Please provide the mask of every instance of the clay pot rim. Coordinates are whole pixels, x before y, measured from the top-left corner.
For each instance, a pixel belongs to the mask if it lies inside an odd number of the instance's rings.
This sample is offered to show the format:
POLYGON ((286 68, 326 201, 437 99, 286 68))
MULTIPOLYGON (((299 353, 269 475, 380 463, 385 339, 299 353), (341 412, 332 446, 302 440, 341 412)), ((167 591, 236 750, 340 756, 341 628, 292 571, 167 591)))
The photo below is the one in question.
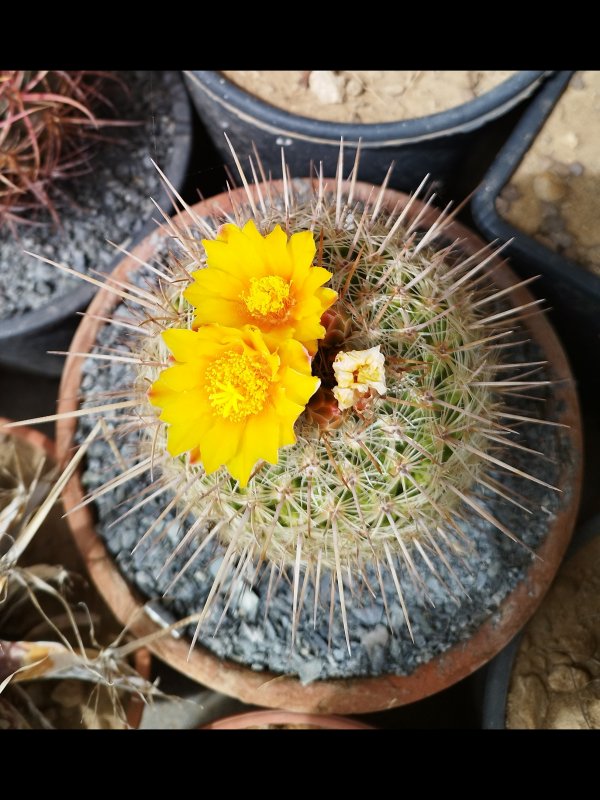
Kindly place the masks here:
POLYGON ((272 709, 268 710, 251 711, 229 716, 201 726, 200 730, 240 730, 247 729, 253 726, 269 724, 276 725, 297 725, 304 724, 321 729, 334 730, 373 730, 373 727, 354 719, 336 715, 324 715, 285 711, 285 710, 272 709))
MULTIPOLYGON (((189 677, 211 688, 251 704, 303 712, 364 713, 388 709, 422 699, 450 686, 471 674, 497 654, 533 614, 550 584, 568 544, 574 525, 580 497, 582 473, 582 444, 579 406, 568 362, 560 344, 548 321, 540 314, 527 318, 524 324, 540 345, 557 382, 549 400, 554 406, 556 418, 569 427, 571 464, 562 463, 561 483, 569 489, 547 535, 525 577, 469 639, 459 642, 406 676, 392 674, 363 678, 328 679, 303 686, 295 676, 253 671, 248 667, 221 659, 198 645, 190 654, 188 641, 167 636, 159 638, 149 645, 152 652, 189 677)), ((121 576, 100 537, 96 534, 89 507, 85 506, 67 516, 77 544, 96 585, 117 618, 139 636, 157 633, 161 628, 142 612, 143 599, 121 576)), ((63 373, 59 395, 59 413, 74 410, 77 406, 82 360, 69 354, 63 373)), ((87 352, 94 341, 98 330, 104 323, 84 317, 73 339, 71 351, 87 352)), ((486 243, 461 223, 452 222, 447 237, 451 241, 460 239, 462 249, 469 254, 481 249, 486 243)), ((66 459, 70 456, 76 419, 60 419, 57 424, 57 445, 60 458, 66 459)), ((196 214, 205 215, 219 209, 231 210, 231 196, 225 193, 192 206, 196 214)), ((89 312, 99 317, 108 315, 117 302, 111 293, 101 289, 90 306, 89 312)), ((62 500, 69 513, 84 496, 78 473, 65 488, 62 500)), ((520 281, 508 266, 496 258, 493 262, 494 280, 500 289, 520 281)), ((135 257, 143 261, 151 256, 164 232, 156 232, 133 249, 135 257)), ((408 195, 394 190, 386 190, 384 204, 391 209, 399 201, 406 203, 408 195)), ((139 263, 126 256, 112 274, 121 279, 139 263)), ((522 286, 511 293, 516 305, 530 302, 533 296, 522 286)), ((366 200, 372 187, 357 181, 354 198, 366 200)), ((438 209, 430 209, 423 219, 426 224, 440 215, 438 209)), ((281 191, 282 181, 271 181, 271 190, 281 191)), ((409 220, 423 208, 423 204, 416 202, 409 220)), ((185 211, 173 218, 180 223, 189 218, 185 211)), ((232 190, 232 197, 241 197, 244 189, 232 190)), ((294 179, 297 183, 311 179, 294 179)))

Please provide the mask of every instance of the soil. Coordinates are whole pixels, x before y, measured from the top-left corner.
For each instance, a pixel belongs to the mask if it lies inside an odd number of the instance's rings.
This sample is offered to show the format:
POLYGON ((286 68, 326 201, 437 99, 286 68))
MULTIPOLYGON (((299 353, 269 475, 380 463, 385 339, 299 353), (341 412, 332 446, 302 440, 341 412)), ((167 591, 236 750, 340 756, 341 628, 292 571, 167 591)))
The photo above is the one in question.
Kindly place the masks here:
POLYGON ((440 112, 467 102, 487 92, 514 74, 514 71, 428 71, 418 70, 396 71, 302 71, 298 70, 280 71, 222 71, 227 78, 248 92, 273 105, 290 112, 317 119, 347 123, 379 123, 416 118, 440 112))
POLYGON ((508 728, 543 729, 600 729, 600 536, 596 535, 590 542, 582 547, 563 567, 539 610, 527 627, 514 666, 509 692, 506 724, 508 728))
POLYGON ((118 73, 128 88, 130 95, 119 87, 111 89, 111 98, 117 107, 115 114, 120 119, 142 121, 138 126, 102 129, 102 134, 110 140, 98 144, 91 161, 92 171, 59 185, 55 199, 60 209, 62 229, 56 229, 51 222, 38 227, 19 226, 19 238, 15 239, 7 225, 0 231, 0 321, 48 305, 73 289, 81 287, 81 282, 24 253, 27 250, 62 263, 80 272, 107 271, 119 255, 106 239, 129 248, 141 234, 155 211, 150 197, 158 198, 161 191, 161 181, 150 160, 151 156, 163 169, 171 154, 175 123, 171 116, 173 86, 182 80, 176 72, 130 71, 118 73))
POLYGON ((497 210, 508 222, 552 250, 578 263, 600 276, 600 150, 598 133, 600 129, 600 71, 582 71, 575 74, 521 163, 497 201, 497 210))

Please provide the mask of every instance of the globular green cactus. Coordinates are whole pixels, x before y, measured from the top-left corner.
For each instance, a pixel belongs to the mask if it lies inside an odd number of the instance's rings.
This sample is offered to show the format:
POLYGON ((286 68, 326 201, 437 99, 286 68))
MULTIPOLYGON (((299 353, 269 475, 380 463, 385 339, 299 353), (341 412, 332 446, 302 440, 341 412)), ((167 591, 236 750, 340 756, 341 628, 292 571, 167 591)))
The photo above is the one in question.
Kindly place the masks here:
MULTIPOLYGON (((322 178, 307 182, 284 181, 282 189, 270 184, 248 188, 244 201, 234 198, 232 214, 200 219, 193 211, 187 228, 170 225, 181 249, 158 269, 150 264, 145 284, 112 287, 116 293, 140 304, 144 316, 137 334, 129 327, 130 361, 136 364, 137 380, 126 402, 135 415, 126 422, 144 431, 139 462, 117 482, 151 469, 155 496, 164 485, 170 489, 164 512, 179 504, 182 520, 194 515, 178 549, 196 540, 198 549, 218 539, 227 549, 205 607, 201 623, 219 592, 234 593, 235 580, 253 564, 255 578, 266 564, 272 576, 288 570, 293 584, 293 618, 296 622, 309 583, 314 583, 317 607, 320 577, 330 572, 346 628, 346 593, 365 587, 371 593, 379 591, 366 574, 376 574, 383 593, 382 572, 390 571, 410 631, 403 595, 403 574, 426 592, 424 573, 433 573, 442 584, 451 567, 448 554, 466 554, 469 542, 463 521, 475 512, 512 538, 516 538, 477 497, 482 488, 510 500, 510 492, 489 473, 500 468, 540 484, 544 482, 511 466, 512 432, 502 395, 535 386, 536 364, 510 364, 510 342, 522 310, 506 301, 510 291, 496 288, 485 269, 493 256, 489 248, 467 255, 445 239, 446 212, 431 222, 427 205, 418 210, 414 198, 390 212, 383 207, 383 195, 340 179, 327 186, 322 178), (159 419, 161 403, 148 394, 173 363, 164 330, 191 330, 203 301, 188 302, 192 273, 206 268, 209 245, 225 221, 240 229, 251 219, 264 237, 280 225, 287 235, 310 230, 316 247, 315 265, 332 273, 328 285, 338 297, 321 316, 323 331, 310 366, 320 385, 295 423, 296 442, 279 448, 277 464, 259 460, 245 486, 224 467, 204 469, 202 447, 172 456, 168 439, 170 425, 159 419), (379 376, 342 403, 340 363, 356 376, 368 350, 379 376)), ((184 386, 181 401, 190 401, 184 386)), ((145 535, 156 532, 159 519, 145 535)))

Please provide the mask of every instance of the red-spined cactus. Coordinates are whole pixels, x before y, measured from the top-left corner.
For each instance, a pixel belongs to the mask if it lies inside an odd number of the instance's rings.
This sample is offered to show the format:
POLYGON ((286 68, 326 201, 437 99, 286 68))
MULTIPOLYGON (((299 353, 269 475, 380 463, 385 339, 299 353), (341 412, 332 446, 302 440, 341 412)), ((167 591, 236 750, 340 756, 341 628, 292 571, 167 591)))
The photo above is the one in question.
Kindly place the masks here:
POLYGON ((73 177, 89 168, 92 142, 100 137, 99 129, 106 125, 123 124, 117 120, 99 118, 98 113, 113 114, 112 104, 106 95, 107 83, 114 83, 119 80, 112 74, 87 71, 52 71, 0 70, 0 223, 40 222, 50 217, 56 225, 60 223, 60 215, 53 188, 57 183, 73 177))

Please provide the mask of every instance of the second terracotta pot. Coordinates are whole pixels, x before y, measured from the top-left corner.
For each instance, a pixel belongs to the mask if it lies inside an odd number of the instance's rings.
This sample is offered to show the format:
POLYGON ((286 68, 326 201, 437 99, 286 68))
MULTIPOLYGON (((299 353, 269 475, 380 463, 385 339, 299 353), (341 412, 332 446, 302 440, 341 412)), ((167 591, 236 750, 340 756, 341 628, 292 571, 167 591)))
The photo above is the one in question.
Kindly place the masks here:
MULTIPOLYGON (((189 653, 189 641, 165 636, 152 642, 151 651, 171 665, 202 684, 251 704, 305 712, 348 714, 379 711, 411 703, 445 689, 480 668, 508 642, 536 610, 556 571, 571 536, 579 503, 582 464, 579 408, 570 369, 560 344, 546 318, 538 313, 523 320, 529 336, 536 341, 549 365, 550 376, 555 382, 546 412, 549 417, 569 427, 564 439, 567 454, 560 466, 559 486, 563 489, 557 514, 548 518, 548 532, 524 578, 505 598, 498 609, 470 638, 455 645, 406 676, 387 674, 379 677, 323 680, 305 686, 294 676, 260 672, 217 657, 201 646, 189 653)), ((72 511, 85 495, 78 475, 66 488, 64 501, 74 536, 94 581, 117 617, 125 624, 133 621, 132 630, 138 636, 158 632, 158 626, 140 611, 144 601, 136 590, 126 582, 96 531, 89 506, 72 511)), ((83 319, 72 343, 73 352, 89 352, 103 323, 99 318, 110 316, 117 303, 113 294, 102 289, 89 308, 90 316, 83 319)), ((60 392, 59 413, 77 409, 83 359, 70 355, 65 366, 60 392)), ((158 231, 139 245, 115 270, 113 278, 123 281, 156 251, 157 241, 166 234, 158 231)), ((472 256, 485 244, 465 226, 454 222, 446 229, 449 242, 459 239, 462 252, 472 256)), ((68 418, 57 423, 57 445, 61 458, 66 459, 72 451, 77 420, 68 418)), ((193 211, 201 216, 232 209, 231 200, 241 198, 242 189, 197 204, 193 211)), ((515 285, 519 279, 498 259, 490 264, 499 290, 515 285)), ((405 205, 409 197, 398 192, 386 191, 383 204, 390 210, 405 205)), ((532 301, 532 297, 522 286, 511 293, 511 302, 518 306, 532 301)), ((367 202, 372 186, 357 183, 355 198, 367 202)), ((434 209, 424 212, 423 225, 431 224, 440 213, 434 209)), ((415 202, 409 215, 410 220, 423 211, 423 204, 415 202)), ((281 192, 281 182, 272 182, 271 192, 281 192)), ((190 219, 184 212, 176 218, 181 225, 190 219)))

